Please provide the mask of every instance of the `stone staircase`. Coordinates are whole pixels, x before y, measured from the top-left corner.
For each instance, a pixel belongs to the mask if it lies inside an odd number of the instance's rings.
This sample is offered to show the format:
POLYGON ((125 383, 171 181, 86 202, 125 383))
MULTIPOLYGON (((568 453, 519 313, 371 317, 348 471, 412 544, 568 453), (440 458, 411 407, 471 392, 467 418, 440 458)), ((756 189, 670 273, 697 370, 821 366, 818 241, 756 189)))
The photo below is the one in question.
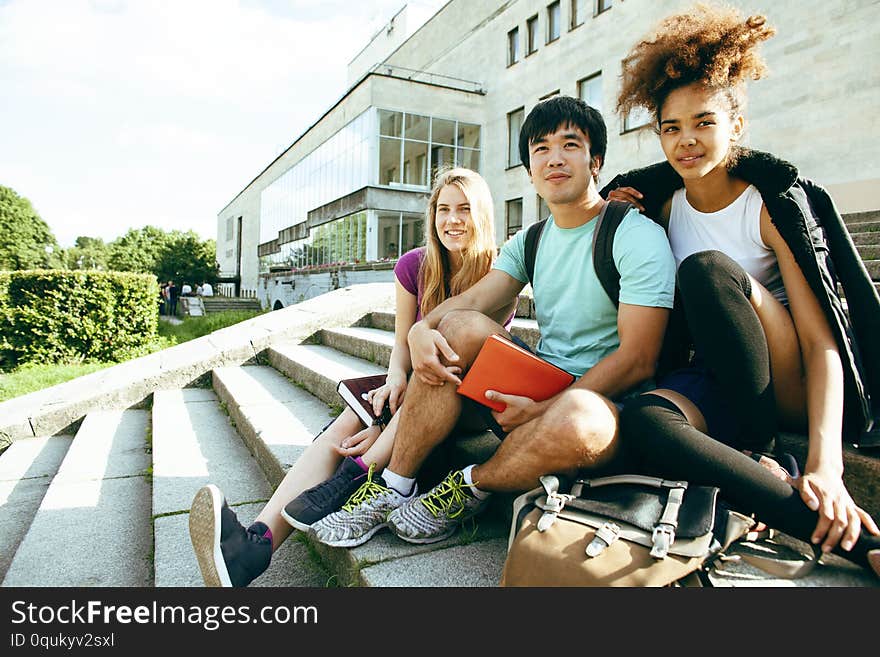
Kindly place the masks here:
MULTIPOLYGON (((241 364, 215 366, 195 382, 202 387, 156 389, 144 404, 122 410, 91 409, 74 433, 18 439, 0 457, 0 577, 4 586, 199 586, 203 585, 188 536, 188 514, 193 495, 204 483, 217 483, 245 526, 252 521, 287 471, 321 428, 342 409, 334 387, 341 378, 384 372, 391 351, 394 319, 390 309, 369 313, 351 325, 328 324, 305 340, 276 341, 241 364)), ((415 546, 382 532, 364 545, 353 549, 327 548, 296 531, 275 555, 270 569, 254 582, 253 586, 419 586, 494 586, 498 583, 506 552, 511 497, 499 495, 478 522, 439 544, 415 546)), ((834 557, 807 579, 790 582, 773 580, 743 565, 728 565, 715 582, 719 586, 877 586, 875 577, 834 557)), ((851 450, 847 454, 847 475, 862 482, 853 489, 858 501, 880 518, 880 460, 851 450)), ((484 459, 498 443, 489 433, 459 437, 451 459, 462 464, 484 459)), ((518 316, 512 331, 531 345, 538 337, 535 320, 518 316)), ((531 302, 524 297, 518 314, 529 315, 531 302)), ((791 541, 774 544, 784 552, 791 541)), ((293 307, 270 315, 297 311, 293 307)))
POLYGON ((214 296, 212 297, 200 297, 206 314, 219 312, 227 310, 242 310, 261 311, 261 306, 259 300, 255 298, 214 296))
POLYGON ((880 211, 871 211, 869 212, 851 213, 843 217, 855 245, 879 293, 880 291, 880 211))

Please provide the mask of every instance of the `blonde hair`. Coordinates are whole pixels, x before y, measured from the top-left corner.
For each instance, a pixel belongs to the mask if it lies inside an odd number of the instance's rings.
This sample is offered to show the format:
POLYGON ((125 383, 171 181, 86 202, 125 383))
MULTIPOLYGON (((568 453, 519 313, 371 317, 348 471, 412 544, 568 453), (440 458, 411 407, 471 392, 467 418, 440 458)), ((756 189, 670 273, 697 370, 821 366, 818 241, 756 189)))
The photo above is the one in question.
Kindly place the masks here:
POLYGON ((495 236, 493 203, 488 184, 479 174, 469 169, 459 167, 442 169, 436 174, 426 210, 425 220, 426 252, 418 275, 422 291, 421 312, 423 316, 451 296, 457 295, 470 287, 489 272, 497 251, 495 236), (450 279, 451 267, 448 250, 441 243, 435 225, 435 220, 439 194, 446 185, 455 185, 468 200, 472 222, 472 238, 461 251, 462 266, 450 279))

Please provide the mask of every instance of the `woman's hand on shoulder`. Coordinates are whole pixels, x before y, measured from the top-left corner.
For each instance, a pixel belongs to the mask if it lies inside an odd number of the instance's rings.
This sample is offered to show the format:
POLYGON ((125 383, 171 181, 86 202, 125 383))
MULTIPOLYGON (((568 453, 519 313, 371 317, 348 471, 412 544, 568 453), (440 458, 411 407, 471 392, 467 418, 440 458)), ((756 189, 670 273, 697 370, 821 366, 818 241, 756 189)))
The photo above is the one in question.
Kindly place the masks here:
POLYGON ((640 212, 644 212, 645 210, 642 200, 644 198, 642 193, 632 187, 623 186, 610 191, 608 195, 608 200, 614 200, 628 202, 635 206, 640 212))
POLYGON ((805 504, 820 515, 812 536, 812 543, 817 544, 821 543, 823 551, 828 552, 839 544, 846 551, 852 549, 863 527, 872 535, 880 535, 880 529, 868 513, 856 505, 846 488, 841 477, 837 473, 820 469, 815 471, 807 471, 794 482, 805 504))

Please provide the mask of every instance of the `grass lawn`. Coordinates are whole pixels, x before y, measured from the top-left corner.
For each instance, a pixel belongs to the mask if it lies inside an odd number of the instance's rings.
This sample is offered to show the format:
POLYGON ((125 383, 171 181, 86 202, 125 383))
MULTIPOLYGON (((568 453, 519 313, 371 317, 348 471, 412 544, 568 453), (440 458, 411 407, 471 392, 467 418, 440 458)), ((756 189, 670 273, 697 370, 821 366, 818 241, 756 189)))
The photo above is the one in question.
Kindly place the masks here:
MULTIPOLYGON (((30 364, 22 365, 9 372, 0 372, 0 402, 38 390, 111 366, 116 363, 30 364)), ((263 313, 251 311, 224 311, 199 317, 187 317, 179 324, 172 324, 160 320, 158 331, 159 338, 156 342, 156 350, 178 344, 203 336, 217 330, 252 318, 263 313)))

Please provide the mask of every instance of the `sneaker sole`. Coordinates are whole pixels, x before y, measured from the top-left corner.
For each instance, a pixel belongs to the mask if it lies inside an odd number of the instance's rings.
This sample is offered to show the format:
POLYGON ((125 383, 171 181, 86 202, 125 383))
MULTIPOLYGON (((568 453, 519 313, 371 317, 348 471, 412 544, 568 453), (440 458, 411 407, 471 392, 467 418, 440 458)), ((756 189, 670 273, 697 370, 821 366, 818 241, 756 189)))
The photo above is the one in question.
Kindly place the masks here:
POLYGON ((285 521, 291 526, 304 532, 308 532, 311 528, 311 524, 306 524, 302 522, 297 520, 293 517, 287 514, 283 508, 280 512, 280 514, 285 521))
POLYGON ((313 539, 325 545, 333 547, 356 547, 366 542, 371 538, 379 531, 384 528, 389 527, 388 522, 376 525, 363 535, 352 539, 346 539, 331 541, 327 541, 320 539, 313 530, 309 530, 309 536, 313 539))
POLYGON ((189 516, 189 528, 191 540, 201 573, 206 586, 211 587, 233 587, 223 558, 220 543, 221 520, 220 515, 223 503, 223 495, 215 485, 206 485, 197 492, 192 503, 189 516))
POLYGON ((429 544, 439 542, 450 538, 458 530, 458 525, 451 530, 441 535, 429 537, 410 537, 400 534, 393 525, 389 525, 390 530, 400 539, 413 544, 429 544))

